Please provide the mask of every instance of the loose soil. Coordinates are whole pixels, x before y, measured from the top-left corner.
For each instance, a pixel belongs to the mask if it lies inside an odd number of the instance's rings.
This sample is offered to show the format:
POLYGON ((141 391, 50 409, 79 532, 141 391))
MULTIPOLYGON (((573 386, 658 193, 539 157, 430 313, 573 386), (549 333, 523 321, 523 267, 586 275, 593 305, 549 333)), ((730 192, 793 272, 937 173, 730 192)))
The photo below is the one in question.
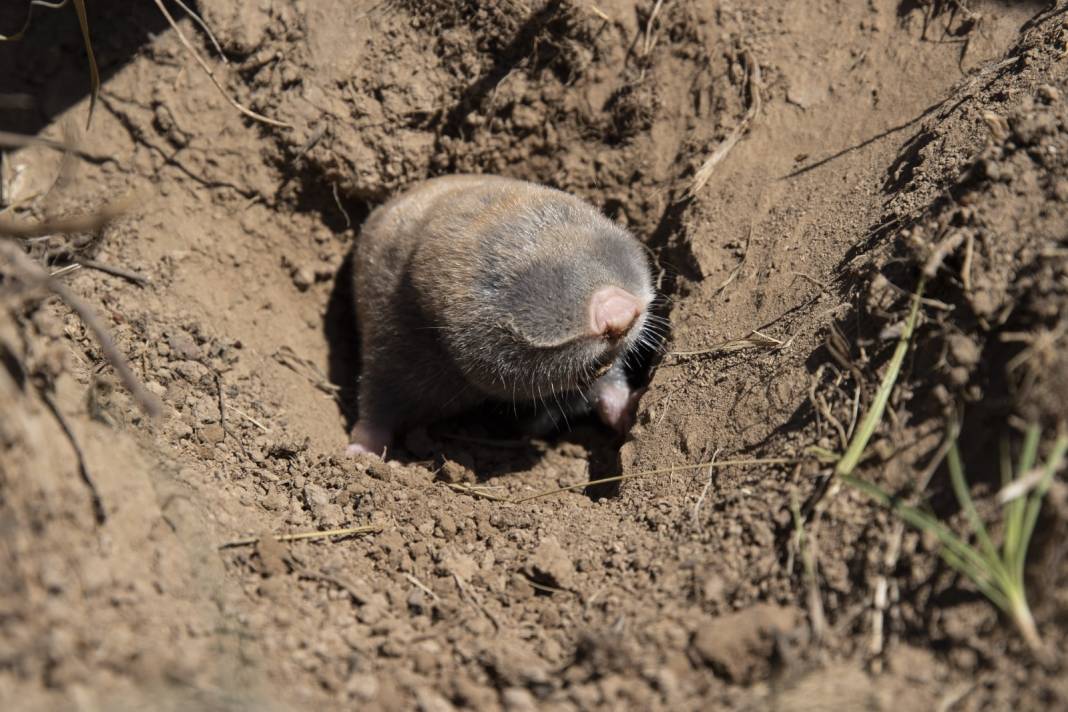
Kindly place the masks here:
MULTIPOLYGON (((0 169, 0 218, 28 221, 88 212, 128 194, 134 207, 101 231, 26 241, 30 256, 51 270, 90 261, 58 277, 92 306, 164 413, 146 418, 79 317, 6 263, 0 265, 0 703, 4 709, 666 709, 1054 709, 1067 707, 1068 498, 1061 480, 1051 489, 1031 554, 1030 598, 1053 664, 1036 664, 1009 621, 939 559, 936 543, 835 481, 810 446, 841 453, 875 394, 921 274, 928 274, 920 324, 902 376, 858 475, 928 506, 962 532, 963 521, 937 457, 949 421, 962 421, 962 449, 982 512, 995 517, 997 442, 1018 448, 1022 426, 1039 421, 1050 434, 1068 418, 1068 10, 1063 3, 926 0, 498 2, 287 0, 200 3, 228 65, 188 17, 178 25, 238 102, 291 126, 285 129, 244 118, 219 94, 153 4, 90 3, 89 21, 104 82, 89 128, 85 55, 73 10, 38 9, 25 39, 0 45, 0 128, 76 142, 84 160, 39 146, 5 151, 0 169), (395 461, 343 457, 357 377, 347 255, 369 210, 412 181, 453 172, 498 173, 547 183, 585 197, 640 236, 655 257, 671 335, 651 363, 636 427, 624 443, 585 421, 548 440, 518 441, 480 415, 409 433, 395 461), (370 526, 363 534, 280 541, 279 535, 370 526), (135 271, 146 285, 92 268, 93 263, 135 271), (727 140, 732 147, 700 182, 694 178, 727 140), (631 479, 583 488, 584 482, 621 473, 631 479), (727 464, 770 457, 780 464, 727 464)), ((0 32, 14 32, 24 16, 5 7, 0 32)))

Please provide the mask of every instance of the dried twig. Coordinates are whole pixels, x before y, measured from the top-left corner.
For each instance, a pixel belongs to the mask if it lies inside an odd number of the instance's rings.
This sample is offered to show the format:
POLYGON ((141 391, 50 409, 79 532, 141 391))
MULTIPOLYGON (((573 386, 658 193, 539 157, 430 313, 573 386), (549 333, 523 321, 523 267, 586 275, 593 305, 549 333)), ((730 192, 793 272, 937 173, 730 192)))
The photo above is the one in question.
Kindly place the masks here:
POLYGON ((236 413, 260 430, 265 433, 269 433, 270 431, 269 427, 260 422, 240 409, 227 402, 224 404, 226 408, 236 413))
POLYGON ((66 436, 75 454, 80 475, 89 490, 94 517, 98 525, 104 524, 108 518, 104 504, 89 468, 82 448, 70 424, 48 391, 41 387, 39 393, 66 436))
POLYGON ((455 572, 451 573, 462 598, 468 600, 473 607, 488 619, 497 631, 501 630, 502 626, 498 619, 486 608, 481 599, 475 592, 469 589, 461 576, 455 572))
MULTIPOLYGON (((312 541, 322 539, 328 539, 334 537, 344 537, 361 534, 379 532, 384 528, 380 525, 366 525, 357 527, 341 528, 326 530, 274 535, 273 538, 279 542, 288 542, 302 540, 312 541)), ((219 546, 220 549, 232 548, 236 547, 254 545, 260 541, 261 537, 257 536, 232 541, 219 546)))
POLYGON ((965 241, 968 235, 964 230, 956 230, 950 234, 931 249, 930 255, 925 262, 923 269, 924 276, 928 278, 933 278, 937 273, 942 264, 947 257, 955 252, 965 241))
POLYGON ((46 288, 55 294, 73 310, 95 337, 104 355, 118 374, 123 384, 146 414, 153 417, 159 414, 161 406, 156 396, 147 391, 132 371, 107 330, 100 321, 94 310, 60 280, 54 279, 45 271, 28 257, 18 246, 8 241, 0 240, 0 254, 13 264, 18 271, 20 279, 33 286, 46 288))
POLYGON ((718 146, 697 171, 688 192, 691 197, 695 197, 713 175, 718 164, 722 162, 747 131, 762 107, 761 90, 762 79, 760 67, 750 51, 746 50, 743 54, 746 63, 748 79, 747 86, 749 106, 742 120, 718 146))
POLYGON ((753 330, 750 334, 742 338, 727 341, 713 347, 692 351, 673 351, 669 355, 676 357, 690 357, 735 352, 753 348, 761 348, 770 349, 783 347, 786 343, 774 337, 769 336, 757 330, 753 330))
POLYGON ((114 160, 112 157, 100 154, 96 154, 76 146, 71 143, 43 137, 31 136, 5 131, 0 131, 0 146, 11 148, 20 148, 32 146, 42 147, 65 153, 71 153, 92 163, 101 163, 114 160))
POLYGON ((463 483, 443 483, 450 489, 477 497, 494 501, 508 503, 512 502, 512 498, 504 497, 487 492, 486 488, 474 486, 463 483))
POLYGON ((693 522, 694 528, 701 528, 699 516, 701 507, 714 480, 713 479, 714 464, 722 448, 717 448, 713 454, 708 468, 707 481, 694 507, 693 514, 693 522))
POLYGON ((320 367, 310 360, 299 356, 289 346, 283 346, 273 354, 274 360, 308 379, 318 389, 337 399, 342 388, 336 384, 332 383, 320 367))
POLYGON ((145 276, 131 270, 100 262, 93 260, 78 258, 71 263, 76 266, 80 266, 84 268, 98 271, 127 280, 141 287, 145 287, 150 284, 150 280, 145 276))
POLYGON ((230 427, 226 420, 226 409, 227 405, 225 401, 222 374, 215 370, 214 375, 217 393, 217 405, 219 413, 219 424, 225 434, 235 441, 246 458, 250 457, 242 439, 237 436, 230 427))
POLYGON ((795 543, 801 559, 807 593, 806 597, 813 637, 817 643, 825 637, 828 625, 819 589, 818 568, 818 545, 815 531, 817 523, 813 523, 812 531, 806 536, 803 517, 796 491, 791 495, 791 511, 795 529, 795 543))
POLYGON ((34 223, 11 219, 0 216, 0 238, 28 239, 61 234, 96 232, 126 212, 133 206, 135 201, 133 197, 127 197, 104 206, 93 212, 34 223))
POLYGON ((411 573, 406 573, 405 578, 416 587, 436 601, 439 600, 439 596, 432 590, 411 573))
POLYGON ((174 30, 180 41, 189 52, 228 103, 241 113, 257 121, 281 128, 293 128, 292 124, 267 117, 246 107, 231 96, 224 88, 217 78, 214 72, 186 37, 164 4, 162 0, 153 0, 170 25, 174 30))
POLYGON ((182 0, 174 0, 187 14, 205 33, 213 45, 221 60, 225 64, 229 64, 229 60, 225 55, 219 43, 210 28, 203 19, 182 0))

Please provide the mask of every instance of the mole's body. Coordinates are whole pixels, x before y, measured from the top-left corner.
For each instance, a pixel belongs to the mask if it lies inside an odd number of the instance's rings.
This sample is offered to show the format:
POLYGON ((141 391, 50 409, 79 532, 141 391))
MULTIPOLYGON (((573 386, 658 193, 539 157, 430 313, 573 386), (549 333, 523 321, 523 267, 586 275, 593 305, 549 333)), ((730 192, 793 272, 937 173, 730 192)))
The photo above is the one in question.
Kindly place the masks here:
POLYGON ((353 430, 350 452, 381 452, 398 431, 457 413, 485 401, 558 403, 577 394, 585 395, 606 422, 622 430, 628 426, 635 401, 623 375, 622 359, 638 345, 654 295, 648 263, 642 246, 626 231, 577 198, 553 189, 501 177, 460 175, 427 180, 375 210, 364 225, 354 252, 356 314, 361 335, 361 372, 358 421, 353 430))

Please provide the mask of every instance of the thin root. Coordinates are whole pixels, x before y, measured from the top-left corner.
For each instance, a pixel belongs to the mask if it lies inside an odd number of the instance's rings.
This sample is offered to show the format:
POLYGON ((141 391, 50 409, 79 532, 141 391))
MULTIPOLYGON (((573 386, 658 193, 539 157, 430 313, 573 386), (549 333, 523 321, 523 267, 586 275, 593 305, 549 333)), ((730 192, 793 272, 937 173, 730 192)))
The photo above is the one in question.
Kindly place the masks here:
POLYGON ((22 280, 31 285, 46 288, 55 294, 73 310, 93 334, 106 358, 118 374, 123 384, 144 412, 151 417, 157 416, 161 410, 160 402, 153 394, 146 390, 129 366, 107 330, 103 325, 93 309, 60 280, 54 279, 33 261, 17 246, 8 241, 0 240, 0 254, 13 264, 22 280))
POLYGON ((281 128, 293 128, 292 124, 267 117, 248 108, 229 95, 216 77, 214 72, 189 41, 179 27, 177 23, 165 6, 162 0, 153 0, 167 21, 174 30, 180 41, 189 52, 228 103, 244 115, 257 121, 281 128))
POLYGON ((761 89, 761 68, 750 51, 746 50, 743 54, 748 70, 748 83, 749 106, 746 113, 740 122, 718 146, 697 171, 688 192, 691 197, 695 197, 707 183, 714 173, 717 166, 721 163, 749 129, 751 124, 762 108, 761 89))

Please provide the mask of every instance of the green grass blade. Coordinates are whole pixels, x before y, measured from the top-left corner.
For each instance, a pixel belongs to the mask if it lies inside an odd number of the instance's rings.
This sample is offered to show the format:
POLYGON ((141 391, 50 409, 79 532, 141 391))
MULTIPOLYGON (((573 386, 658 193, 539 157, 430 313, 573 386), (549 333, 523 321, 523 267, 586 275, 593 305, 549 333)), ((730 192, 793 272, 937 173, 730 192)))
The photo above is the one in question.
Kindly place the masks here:
POLYGON ((838 453, 831 450, 814 445, 812 445, 805 449, 805 453, 824 463, 835 463, 839 458, 838 453))
POLYGON ((1033 424, 1028 427, 1016 472, 1016 477, 1020 476, 1034 468, 1037 454, 1040 437, 1040 432, 1038 424, 1033 424))
POLYGON ((837 475, 848 475, 852 473, 860 459, 869 441, 879 424, 906 355, 911 337, 917 323, 920 304, 925 282, 921 277, 914 296, 910 312, 883 379, 872 403, 845 453, 838 463, 835 471, 837 475))
MULTIPOLYGON (((1010 569, 1014 570, 1015 552, 1019 551, 1019 544, 1026 502, 1026 498, 1018 497, 1006 504, 1005 527, 1002 545, 1002 557, 1009 565, 1010 569)), ((1000 444, 1000 465, 1002 488, 1010 485, 1014 478, 1008 441, 1003 438, 1000 444)))
POLYGON ((1056 471, 1061 468, 1068 446, 1068 435, 1060 435, 1057 440, 1045 466, 1042 478, 1039 483, 1027 498, 1027 504, 1021 528, 1019 545, 1010 564, 1020 586, 1023 586, 1025 560, 1031 537, 1036 523, 1043 499, 1051 484, 1056 471))
POLYGON ((961 539, 935 517, 892 497, 878 486, 850 475, 843 475, 839 478, 848 485, 864 493, 877 502, 891 509, 907 523, 922 531, 929 532, 936 536, 944 547, 948 548, 962 560, 963 566, 960 571, 974 580, 981 577, 980 572, 988 568, 988 563, 981 553, 961 539))
POLYGON ((1009 448, 1009 444, 1006 438, 1002 437, 999 444, 999 470, 1001 478, 1001 486, 1004 488, 1011 484, 1013 480, 1013 473, 1011 461, 1011 454, 1009 448))
POLYGON ((100 78, 99 71, 92 45, 84 0, 73 0, 88 58, 90 73, 90 101, 86 127, 88 129, 90 125, 94 109, 98 98, 100 87, 100 78))
MULTIPOLYGON (((1022 571, 1025 549, 1021 549, 1021 543, 1028 498, 1021 495, 1007 504, 1005 534, 1003 544, 1003 558, 1014 573, 1022 571)), ((1039 441, 1039 430, 1037 424, 1032 424, 1027 431, 1017 467, 1014 472, 1011 463, 1011 454, 1006 443, 1002 455, 1002 484, 1010 483, 1033 467, 1039 441)))
POLYGON ((951 567, 973 582, 983 595, 995 605, 1007 612, 1011 612, 1010 597, 1005 587, 1006 577, 1004 567, 996 559, 992 561, 964 541, 933 516, 893 498, 876 485, 849 475, 843 475, 840 480, 863 492, 882 504, 890 508, 907 523, 922 531, 932 533, 942 544, 939 554, 951 567))
POLYGON ((968 520, 970 526, 975 533, 984 556, 990 565, 1002 571, 998 573, 1006 573, 1005 567, 1001 565, 999 554, 971 498, 969 488, 964 475, 963 467, 956 441, 956 434, 955 429, 950 432, 949 437, 954 441, 947 452, 947 462, 953 489, 958 501, 968 520))
POLYGON ((1002 592, 997 583, 988 576, 983 576, 981 570, 978 571, 959 558, 957 554, 948 548, 942 548, 939 553, 946 562, 953 568, 973 582, 983 595, 987 597, 992 603, 1007 613, 1011 612, 1012 606, 1011 602, 1006 594, 1002 592))

